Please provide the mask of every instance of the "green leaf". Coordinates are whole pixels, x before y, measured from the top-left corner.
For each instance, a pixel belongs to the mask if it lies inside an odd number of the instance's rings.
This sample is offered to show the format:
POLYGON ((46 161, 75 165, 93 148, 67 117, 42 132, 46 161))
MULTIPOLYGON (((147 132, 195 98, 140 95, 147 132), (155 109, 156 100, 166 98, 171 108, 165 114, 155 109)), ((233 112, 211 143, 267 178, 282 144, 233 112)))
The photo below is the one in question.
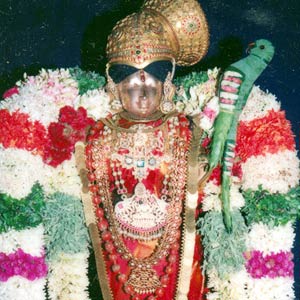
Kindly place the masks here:
POLYGON ((198 232, 202 235, 202 243, 204 247, 204 266, 207 270, 216 269, 220 277, 223 278, 226 274, 240 270, 244 263, 243 253, 246 249, 245 240, 245 236, 248 231, 243 218, 239 211, 232 211, 232 232, 228 233, 224 225, 222 214, 218 212, 207 212, 204 216, 199 218, 197 224, 199 228, 198 232))
POLYGON ((274 194, 266 190, 263 190, 261 186, 257 190, 253 190, 249 189, 243 192, 243 194, 246 203, 242 210, 245 215, 246 220, 249 225, 253 223, 261 222, 271 227, 275 226, 284 225, 290 221, 293 221, 300 216, 300 186, 296 187, 289 190, 287 194, 274 193, 274 194))
POLYGON ((70 68, 69 70, 72 77, 78 82, 79 94, 81 95, 85 94, 88 90, 92 90, 101 88, 105 85, 106 81, 104 77, 94 72, 87 72, 82 70, 78 67, 74 67, 76 68, 70 68))
POLYGON ((42 223, 42 212, 45 206, 44 199, 44 194, 41 185, 37 183, 33 185, 30 195, 22 199, 16 199, 5 194, 0 194, 0 233, 13 229, 17 230, 21 230, 30 228, 35 227, 42 223))
POLYGON ((82 204, 79 198, 58 192, 47 197, 46 201, 46 205, 44 213, 44 222, 46 237, 46 245, 48 255, 48 259, 53 260, 62 252, 73 254, 85 251, 89 241, 88 232, 85 224, 82 204))

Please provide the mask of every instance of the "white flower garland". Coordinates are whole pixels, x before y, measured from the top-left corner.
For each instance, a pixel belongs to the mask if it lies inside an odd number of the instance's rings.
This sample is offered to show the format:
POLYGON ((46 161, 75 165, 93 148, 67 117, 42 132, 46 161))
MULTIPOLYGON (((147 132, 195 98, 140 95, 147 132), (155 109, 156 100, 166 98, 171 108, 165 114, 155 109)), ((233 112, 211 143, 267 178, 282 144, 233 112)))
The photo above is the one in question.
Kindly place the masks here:
POLYGON ((279 111, 280 109, 280 103, 276 101, 276 96, 270 93, 267 93, 262 90, 257 86, 253 86, 253 88, 250 94, 247 102, 240 116, 240 121, 249 121, 260 118, 264 117, 270 110, 279 111))
POLYGON ((250 277, 245 269, 240 271, 230 275, 225 279, 221 280, 218 276, 216 272, 212 271, 208 273, 208 287, 216 289, 216 291, 212 292, 207 295, 207 300, 270 300, 294 300, 293 279, 289 278, 279 277, 272 279, 268 278, 256 279, 250 277))
POLYGON ((40 156, 34 155, 27 151, 26 150, 11 148, 4 149, 3 146, 0 146, 0 173, 6 176, 0 176, 0 192, 7 194, 14 198, 19 199, 26 197, 31 191, 32 186, 38 181, 44 177, 44 172, 45 166, 40 156))
POLYGON ((60 108, 67 105, 73 106, 74 101, 78 95, 78 83, 71 76, 69 70, 65 69, 53 70, 45 70, 43 68, 37 76, 24 76, 24 82, 18 82, 17 84, 19 92, 1 102, 1 108, 5 108, 12 112, 19 110, 21 112, 29 114, 32 121, 40 121, 44 126, 48 126, 52 122, 58 121, 57 120, 60 108))
POLYGON ((51 194, 55 192, 59 192, 68 194, 74 196, 79 197, 81 190, 81 183, 79 175, 78 177, 78 172, 76 168, 75 156, 72 154, 71 160, 67 160, 55 168, 50 167, 45 165, 44 173, 44 177, 40 179, 40 183, 44 186, 44 190, 47 194, 51 194))
POLYGON ((70 300, 74 299, 87 300, 89 299, 87 289, 89 283, 87 275, 87 261, 89 254, 87 251, 86 253, 70 254, 62 253, 56 261, 51 264, 49 272, 48 281, 48 286, 50 298, 53 300, 70 300))
POLYGON ((279 192, 280 193, 287 193, 289 189, 298 185, 299 181, 299 159, 298 159, 295 151, 286 150, 273 154, 269 153, 265 155, 251 156, 246 162, 242 164, 242 168, 244 176, 242 185, 244 190, 249 189, 257 190, 260 184, 265 189, 273 193, 279 192))
MULTIPOLYGON (((209 181, 205 186, 203 192, 204 192, 204 196, 202 204, 202 208, 204 212, 210 211, 214 211, 221 212, 222 210, 222 204, 220 199, 221 187, 218 185, 213 181, 209 181)), ((240 186, 239 184, 235 184, 233 183, 230 188, 230 200, 231 198, 230 206, 231 210, 234 208, 240 208, 244 206, 245 202, 245 201, 242 194, 241 194, 239 190, 240 186)))
POLYGON ((39 227, 29 229, 21 230, 22 231, 11 230, 8 232, 0 234, 0 252, 7 254, 14 252, 20 248, 26 253, 32 256, 39 256, 43 255, 45 250, 44 247, 44 229, 42 225, 37 226, 39 227))
POLYGON ((3 300, 42 300, 46 299, 44 288, 46 283, 46 279, 39 279, 34 281, 30 281, 19 276, 15 276, 10 278, 7 282, 0 282, 0 299, 3 300))
POLYGON ((88 112, 88 116, 96 120, 107 117, 108 114, 111 113, 111 108, 109 104, 110 98, 109 100, 109 95, 103 90, 105 89, 93 89, 95 90, 90 90, 88 91, 80 97, 77 97, 75 102, 74 104, 76 109, 80 107, 80 106, 85 108, 88 112))
POLYGON ((251 226, 249 233, 247 237, 247 247, 250 251, 255 249, 260 251, 267 255, 273 252, 277 253, 281 251, 289 251, 292 249, 294 240, 295 238, 295 234, 293 226, 291 222, 289 222, 284 226, 277 226, 273 228, 270 228, 266 225, 261 223, 256 223, 251 226))

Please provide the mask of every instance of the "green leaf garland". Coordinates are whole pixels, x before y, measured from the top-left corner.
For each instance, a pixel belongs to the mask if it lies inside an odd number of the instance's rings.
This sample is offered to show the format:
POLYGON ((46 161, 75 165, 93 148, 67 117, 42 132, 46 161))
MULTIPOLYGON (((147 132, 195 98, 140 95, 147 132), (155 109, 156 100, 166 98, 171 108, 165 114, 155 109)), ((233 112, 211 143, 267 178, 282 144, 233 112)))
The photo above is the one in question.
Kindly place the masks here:
MULTIPOLYGON (((207 72, 203 72, 205 71, 201 72, 193 72, 185 76, 175 78, 174 80, 174 84, 178 87, 183 86, 184 89, 189 99, 191 96, 189 92, 189 89, 192 87, 205 82, 209 79, 207 72)), ((175 100, 176 102, 176 98, 175 96, 175 100)))
POLYGON ((81 95, 85 94, 88 90, 92 90, 96 89, 101 88, 105 85, 106 81, 104 77, 94 72, 86 72, 82 70, 78 67, 74 68, 69 69, 71 76, 75 78, 76 79, 78 83, 79 93, 81 95))
POLYGON ((236 210, 232 212, 232 232, 228 233, 224 225, 222 214, 219 212, 207 212, 204 216, 199 218, 197 224, 199 227, 198 231, 203 237, 202 241, 204 249, 204 268, 208 270, 216 269, 220 278, 224 278, 226 274, 238 271, 242 268, 244 261, 243 253, 246 251, 245 239, 247 230, 244 220, 240 212, 236 210))
POLYGON ((261 185, 258 190, 253 190, 249 189, 243 192, 243 194, 246 203, 242 210, 245 215, 246 220, 248 225, 255 223, 261 222, 271 227, 282 225, 284 225, 290 221, 295 221, 297 217, 300 217, 300 186, 291 189, 287 194, 283 194, 277 193, 273 194, 266 190, 263 190, 261 185))
POLYGON ((39 183, 34 184, 30 193, 28 196, 22 199, 16 199, 8 195, 4 194, 0 194, 0 233, 6 232, 13 229, 18 230, 22 230, 30 228, 35 227, 42 223, 42 212, 45 206, 44 199, 44 194, 42 188, 39 183))
POLYGON ((84 221, 83 209, 82 204, 79 198, 58 192, 47 197, 46 207, 44 214, 44 222, 46 237, 46 244, 47 252, 49 256, 48 259, 53 260, 62 252, 71 254, 75 254, 81 252, 86 251, 89 241, 88 233, 84 221))

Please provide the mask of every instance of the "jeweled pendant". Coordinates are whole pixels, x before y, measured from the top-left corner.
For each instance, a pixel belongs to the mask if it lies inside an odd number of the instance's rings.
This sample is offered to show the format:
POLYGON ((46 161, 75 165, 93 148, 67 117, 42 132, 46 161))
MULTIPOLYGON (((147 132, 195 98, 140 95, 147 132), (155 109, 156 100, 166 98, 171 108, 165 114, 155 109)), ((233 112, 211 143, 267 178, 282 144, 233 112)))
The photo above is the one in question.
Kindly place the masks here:
POLYGON ((154 270, 145 266, 141 266, 136 268, 132 269, 127 282, 126 285, 132 286, 133 289, 136 293, 141 294, 153 293, 159 288, 161 288, 161 283, 158 276, 154 270))

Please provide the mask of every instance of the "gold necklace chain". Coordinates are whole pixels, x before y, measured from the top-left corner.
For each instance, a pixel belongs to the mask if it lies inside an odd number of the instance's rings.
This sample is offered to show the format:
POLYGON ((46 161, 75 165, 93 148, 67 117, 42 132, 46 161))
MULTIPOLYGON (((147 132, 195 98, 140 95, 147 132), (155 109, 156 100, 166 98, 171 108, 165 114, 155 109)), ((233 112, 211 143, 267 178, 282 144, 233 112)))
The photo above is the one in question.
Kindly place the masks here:
MULTIPOLYGON (((118 252, 128 263, 131 268, 131 272, 128 281, 130 283, 134 282, 134 278, 138 275, 143 279, 155 276, 153 266, 159 262, 163 258, 168 256, 172 244, 177 242, 178 237, 177 232, 181 223, 181 219, 180 215, 182 208, 182 202, 185 192, 185 188, 187 165, 187 146, 185 141, 177 136, 174 142, 174 165, 171 176, 171 186, 172 184, 171 195, 170 208, 168 212, 166 225, 158 246, 150 256, 142 259, 137 258, 127 249, 119 232, 119 226, 115 216, 110 190, 110 185, 106 160, 110 153, 113 146, 103 145, 100 141, 96 141, 92 151, 95 164, 95 173, 98 183, 100 192, 104 206, 104 210, 108 217, 107 219, 110 225, 111 231, 113 238, 113 242, 118 252)), ((148 283, 148 288, 140 288, 136 287, 136 292, 141 293, 146 291, 148 292, 156 289, 158 283, 155 279, 154 282, 148 283), (151 290, 151 284, 154 286, 151 290)))

